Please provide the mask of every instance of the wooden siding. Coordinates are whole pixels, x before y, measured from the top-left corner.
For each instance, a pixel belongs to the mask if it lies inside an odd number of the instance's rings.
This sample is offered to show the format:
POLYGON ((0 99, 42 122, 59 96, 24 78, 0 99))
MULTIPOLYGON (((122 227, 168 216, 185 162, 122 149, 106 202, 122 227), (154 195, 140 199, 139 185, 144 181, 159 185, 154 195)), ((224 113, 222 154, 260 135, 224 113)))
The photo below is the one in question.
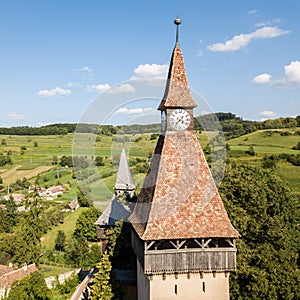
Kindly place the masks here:
POLYGON ((153 250, 146 250, 145 243, 139 239, 134 231, 132 231, 132 247, 140 263, 144 270, 144 273, 148 275, 155 274, 189 273, 206 272, 228 272, 236 270, 236 248, 234 244, 232 247, 204 248, 185 248, 175 249, 153 250))
POLYGON ((205 249, 178 249, 145 251, 144 260, 144 270, 145 274, 181 273, 210 272, 225 272, 234 271, 236 268, 236 249, 220 248, 211 249, 207 248, 205 249))

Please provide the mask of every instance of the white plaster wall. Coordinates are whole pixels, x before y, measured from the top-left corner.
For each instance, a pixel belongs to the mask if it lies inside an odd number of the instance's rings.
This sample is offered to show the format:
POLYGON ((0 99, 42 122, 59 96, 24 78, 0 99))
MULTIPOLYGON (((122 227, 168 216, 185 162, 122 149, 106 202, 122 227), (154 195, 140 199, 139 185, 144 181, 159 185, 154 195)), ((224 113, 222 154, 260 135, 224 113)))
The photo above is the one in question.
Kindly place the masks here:
POLYGON ((203 273, 203 278, 200 277, 200 274, 190 274, 189 279, 187 274, 178 274, 177 279, 176 279, 175 275, 166 275, 164 279, 163 275, 152 276, 152 279, 144 275, 141 268, 142 275, 138 275, 138 292, 138 300, 169 300, 173 299, 184 300, 223 300, 229 300, 229 273, 226 278, 225 273, 216 273, 214 278, 213 273, 203 273), (150 288, 150 295, 147 293, 148 285, 150 288))

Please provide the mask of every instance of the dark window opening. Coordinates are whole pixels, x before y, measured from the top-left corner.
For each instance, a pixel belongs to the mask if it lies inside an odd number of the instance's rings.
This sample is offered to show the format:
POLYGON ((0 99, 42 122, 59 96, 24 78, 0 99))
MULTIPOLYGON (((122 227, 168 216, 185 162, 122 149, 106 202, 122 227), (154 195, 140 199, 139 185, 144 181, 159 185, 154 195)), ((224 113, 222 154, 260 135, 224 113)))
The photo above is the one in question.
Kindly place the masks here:
POLYGON ((202 289, 205 294, 205 282, 202 282, 202 289))
POLYGON ((177 296, 177 284, 175 284, 175 293, 177 296))

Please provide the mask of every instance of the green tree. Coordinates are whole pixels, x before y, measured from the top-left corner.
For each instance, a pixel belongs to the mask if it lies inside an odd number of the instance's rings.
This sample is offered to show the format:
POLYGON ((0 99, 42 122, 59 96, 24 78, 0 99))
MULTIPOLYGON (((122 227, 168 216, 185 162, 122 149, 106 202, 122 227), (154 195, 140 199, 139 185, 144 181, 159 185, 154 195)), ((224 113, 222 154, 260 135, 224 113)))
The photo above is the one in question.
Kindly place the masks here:
POLYGON ((237 272, 232 274, 230 282, 231 299, 270 299, 295 300, 300 298, 300 291, 294 288, 300 284, 300 274, 297 265, 298 251, 300 244, 300 239, 298 227, 300 219, 298 198, 287 189, 279 179, 273 175, 272 171, 255 167, 227 164, 227 170, 220 188, 221 195, 232 222, 241 235, 241 239, 237 239, 237 272))
POLYGON ((112 268, 109 258, 109 255, 105 252, 102 256, 102 258, 99 264, 97 265, 98 271, 94 277, 90 292, 90 299, 93 300, 110 300, 112 299, 114 295, 112 291, 112 287, 110 281, 111 278, 110 275, 112 268))
POLYGON ((17 207, 15 201, 14 201, 12 196, 7 200, 6 205, 6 210, 5 215, 7 226, 8 226, 5 231, 7 232, 11 232, 13 229, 13 228, 17 223, 18 218, 17 211, 17 207))
POLYGON ((1 145, 7 145, 6 140, 4 139, 1 140, 1 145))
POLYGON ((81 207, 91 207, 92 205, 92 204, 80 189, 78 188, 77 192, 77 196, 78 202, 81 207))
POLYGON ((96 156, 95 160, 96 166, 104 166, 103 157, 99 156, 96 156))
POLYGON ((34 147, 38 147, 38 142, 36 141, 34 141, 34 147))
POLYGON ((79 237, 80 238, 75 238, 68 240, 65 250, 65 255, 66 261, 77 266, 84 267, 88 267, 89 265, 88 261, 89 251, 89 246, 87 240, 83 238, 79 237))
POLYGON ((90 247, 89 251, 88 260, 87 259, 88 266, 95 266, 100 262, 101 258, 102 251, 101 250, 101 246, 96 244, 94 244, 90 247))
POLYGON ((94 224, 97 219, 100 215, 101 214, 100 210, 99 210, 94 207, 90 207, 87 211, 82 212, 77 221, 75 226, 74 235, 77 238, 81 238, 91 242, 98 241, 97 234, 97 226, 94 224))
POLYGON ((58 163, 58 159, 57 155, 53 155, 52 159, 52 163, 53 165, 57 165, 58 163))
POLYGON ((73 166, 73 163, 72 156, 65 156, 65 155, 61 157, 60 161, 60 165, 64 167, 66 166, 71 167, 73 166))
POLYGON ((276 157, 273 155, 269 156, 265 155, 262 160, 262 167, 266 169, 269 168, 269 169, 274 168, 276 167, 277 157, 276 157))
POLYGON ((50 294, 43 276, 40 271, 37 271, 32 273, 28 276, 19 281, 15 281, 12 286, 12 288, 9 294, 7 299, 10 300, 46 300, 50 299, 50 294))
POLYGON ((45 233, 45 221, 42 217, 41 213, 42 207, 42 203, 36 191, 29 197, 27 197, 25 201, 25 205, 29 210, 28 212, 24 213, 22 218, 20 221, 16 231, 18 238, 16 242, 15 251, 13 259, 19 265, 26 263, 38 263, 41 251, 40 237, 45 233))
POLYGON ((255 150, 254 150, 253 146, 250 146, 248 150, 247 149, 246 153, 251 156, 255 156, 256 154, 255 150))
POLYGON ((64 282, 65 283, 60 284, 59 281, 55 289, 59 290, 60 293, 67 296, 71 296, 70 294, 74 291, 76 287, 80 282, 78 275, 79 274, 73 273, 71 277, 67 278, 64 282))
POLYGON ((298 142, 296 146, 293 147, 294 150, 300 150, 300 142, 298 142))
POLYGON ((63 251, 65 250, 66 236, 64 232, 65 231, 59 230, 57 233, 57 235, 55 241, 55 249, 59 251, 63 251))

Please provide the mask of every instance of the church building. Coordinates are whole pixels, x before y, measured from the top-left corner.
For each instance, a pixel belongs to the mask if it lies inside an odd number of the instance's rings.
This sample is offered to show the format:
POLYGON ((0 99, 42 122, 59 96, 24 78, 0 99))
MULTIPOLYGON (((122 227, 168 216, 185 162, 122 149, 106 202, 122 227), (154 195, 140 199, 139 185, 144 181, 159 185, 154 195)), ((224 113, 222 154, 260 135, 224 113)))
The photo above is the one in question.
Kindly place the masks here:
POLYGON ((181 19, 176 19, 176 42, 171 58, 165 92, 161 102, 158 107, 161 112, 161 118, 162 128, 148 172, 134 209, 129 218, 132 225, 132 244, 137 260, 137 291, 139 300, 198 299, 212 299, 225 300, 229 299, 229 272, 236 270, 236 247, 235 240, 239 235, 230 221, 196 135, 193 129, 193 110, 197 105, 190 92, 187 80, 182 51, 179 44, 178 28, 181 23, 181 19))

